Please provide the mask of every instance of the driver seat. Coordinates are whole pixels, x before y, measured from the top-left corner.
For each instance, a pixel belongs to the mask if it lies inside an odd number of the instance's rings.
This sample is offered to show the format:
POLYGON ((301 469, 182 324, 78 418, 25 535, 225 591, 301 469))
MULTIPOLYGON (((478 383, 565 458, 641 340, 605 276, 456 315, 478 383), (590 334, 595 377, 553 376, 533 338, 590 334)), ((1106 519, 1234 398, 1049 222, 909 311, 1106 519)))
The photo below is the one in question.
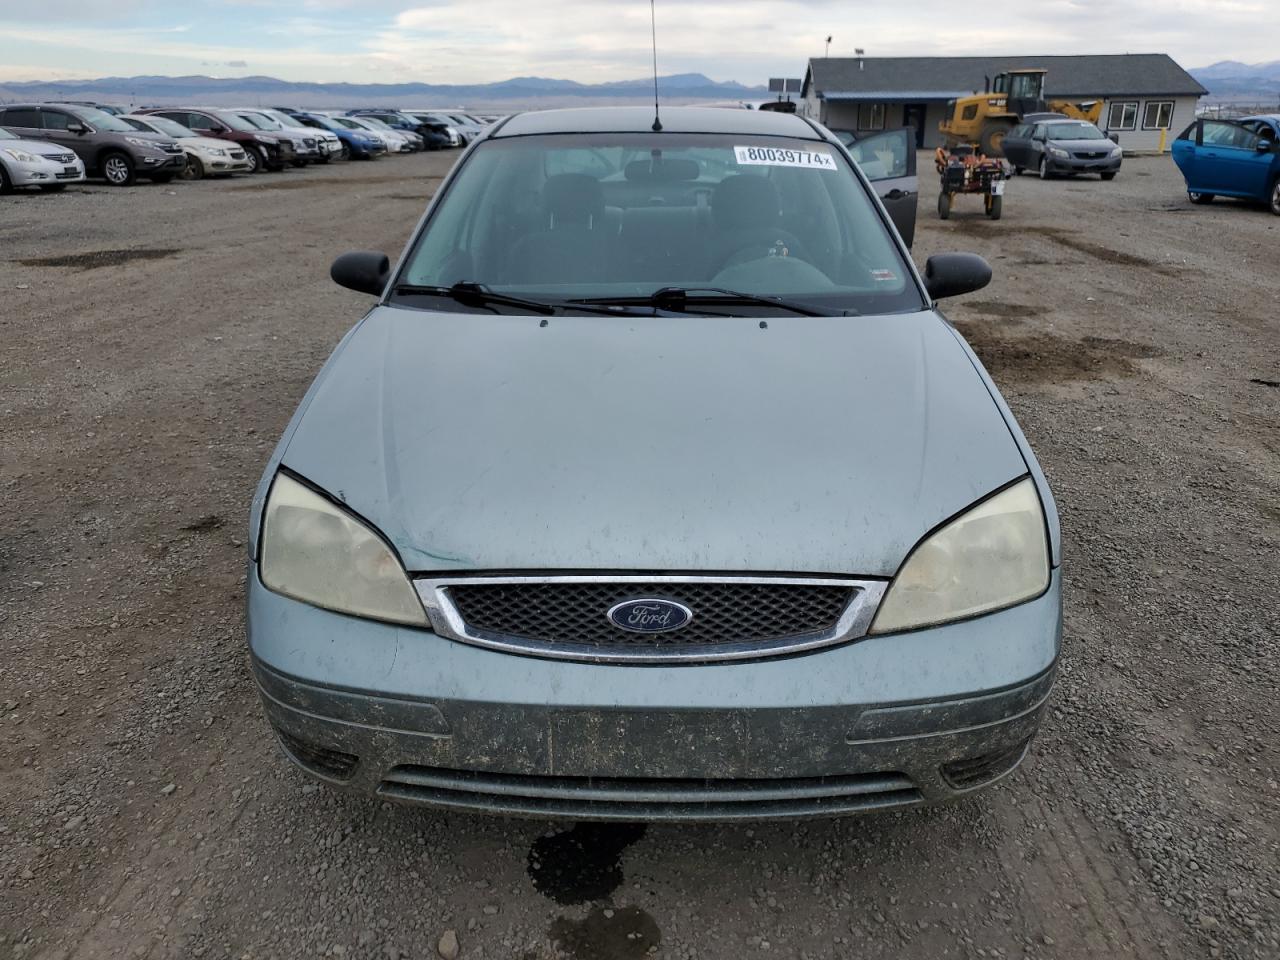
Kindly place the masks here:
POLYGON ((714 189, 711 199, 714 236, 711 246, 710 275, 715 274, 731 266, 770 256, 790 256, 804 258, 798 238, 780 226, 782 215, 780 197, 776 186, 770 179, 756 175, 739 174, 726 177, 714 189))

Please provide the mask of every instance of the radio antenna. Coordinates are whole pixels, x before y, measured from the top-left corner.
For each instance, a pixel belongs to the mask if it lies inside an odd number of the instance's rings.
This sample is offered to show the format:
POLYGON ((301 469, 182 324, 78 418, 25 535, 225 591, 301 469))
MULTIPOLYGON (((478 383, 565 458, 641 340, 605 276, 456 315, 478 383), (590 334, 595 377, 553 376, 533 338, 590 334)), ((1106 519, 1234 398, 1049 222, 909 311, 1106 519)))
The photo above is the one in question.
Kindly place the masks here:
POLYGON ((660 120, 659 109, 658 76, 656 33, 656 19, 655 0, 650 0, 651 10, 651 26, 653 57, 654 91, 655 105, 655 117, 652 129, 655 133, 664 130, 660 120))

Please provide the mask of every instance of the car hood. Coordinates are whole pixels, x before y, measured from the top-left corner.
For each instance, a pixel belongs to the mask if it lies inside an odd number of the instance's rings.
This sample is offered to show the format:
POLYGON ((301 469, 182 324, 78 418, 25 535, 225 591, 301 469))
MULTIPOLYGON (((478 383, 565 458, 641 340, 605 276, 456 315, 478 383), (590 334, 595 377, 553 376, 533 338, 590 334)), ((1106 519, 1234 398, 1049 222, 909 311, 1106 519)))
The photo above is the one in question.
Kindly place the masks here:
POLYGON ((180 145, 194 147, 209 150, 226 150, 235 146, 223 139, 200 136, 193 137, 185 137, 180 139, 180 145))
POLYGON ((1049 140, 1048 145, 1072 151, 1109 153, 1118 144, 1108 139, 1098 140, 1090 139, 1082 140, 1049 140))
POLYGON ((336 497, 383 532, 412 571, 547 569, 771 571, 892 575, 916 542, 939 523, 1029 470, 996 403, 953 330, 936 313, 852 318, 720 318, 553 317, 544 328, 539 317, 437 313, 380 306, 349 336, 319 376, 283 452, 282 464, 336 497))

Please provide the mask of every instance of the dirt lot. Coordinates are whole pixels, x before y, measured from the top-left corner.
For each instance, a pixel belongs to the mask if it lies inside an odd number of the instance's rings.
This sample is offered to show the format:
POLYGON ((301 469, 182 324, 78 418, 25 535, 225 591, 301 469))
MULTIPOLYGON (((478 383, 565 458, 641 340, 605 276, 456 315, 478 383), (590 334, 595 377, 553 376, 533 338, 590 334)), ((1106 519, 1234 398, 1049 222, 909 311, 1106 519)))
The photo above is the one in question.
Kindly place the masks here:
POLYGON ((1276 706, 1280 594, 1280 219, 1233 203, 1191 208, 1169 159, 1129 159, 1116 182, 1015 180, 1001 222, 987 222, 970 200, 945 224, 934 217, 934 178, 926 175, 916 256, 960 248, 986 254, 997 271, 991 287, 948 308, 991 368, 1038 452, 1060 502, 1066 549, 1066 648, 1056 700, 1027 766, 993 791, 950 807, 803 825, 581 827, 444 815, 334 793, 312 785, 283 761, 262 718, 245 661, 241 610, 247 504, 268 453, 320 363, 368 302, 327 282, 329 260, 352 247, 398 251, 452 157, 434 155, 240 180, 0 199, 0 957, 431 957, 455 935, 463 958, 622 960, 753 956, 893 958, 1280 957, 1280 726, 1276 706))

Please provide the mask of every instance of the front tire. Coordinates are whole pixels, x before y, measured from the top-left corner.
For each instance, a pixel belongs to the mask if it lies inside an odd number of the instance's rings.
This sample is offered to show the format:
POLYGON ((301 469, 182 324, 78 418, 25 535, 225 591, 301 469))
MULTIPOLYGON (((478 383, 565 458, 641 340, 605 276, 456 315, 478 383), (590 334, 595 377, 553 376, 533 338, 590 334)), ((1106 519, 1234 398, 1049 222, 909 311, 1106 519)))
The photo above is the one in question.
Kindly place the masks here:
POLYGON ((344 161, 349 161, 351 158, 351 151, 349 145, 343 142, 339 156, 344 161))
POLYGON ((187 163, 180 175, 181 179, 189 181, 196 181, 202 179, 205 175, 205 169, 202 161, 198 158, 190 155, 187 159, 187 163))
POLYGON ((938 212, 941 220, 949 220, 952 205, 951 194, 944 192, 939 194, 938 205, 938 212))
POLYGON ((1038 170, 1038 175, 1041 180, 1048 180, 1050 177, 1046 158, 1042 156, 1039 161, 1038 170))
POLYGON ((1280 177, 1272 185, 1269 203, 1269 207, 1272 214, 1280 217, 1280 177))
POLYGON ((245 149, 246 157, 249 163, 249 168, 246 172, 250 174, 262 173, 265 168, 265 159, 258 147, 246 145, 245 149))
POLYGON ((132 160, 127 154, 117 151, 112 151, 104 155, 101 161, 102 173, 108 184, 114 186, 132 186, 135 181, 135 166, 132 160))
POLYGON ((1110 181, 1114 180, 1116 176, 1116 172, 1105 172, 1100 174, 1102 181, 1110 181))
POLYGON ((996 221, 1001 220, 1002 210, 1002 196, 998 195, 992 195, 987 208, 987 215, 991 220, 996 221))
POLYGON ((1188 197, 1191 203, 1199 205, 1208 205, 1214 201, 1216 195, 1205 193, 1201 193, 1193 191, 1188 191, 1188 197))
POLYGON ((3 164, 0 164, 0 195, 5 195, 13 192, 14 190, 12 183, 3 164))

